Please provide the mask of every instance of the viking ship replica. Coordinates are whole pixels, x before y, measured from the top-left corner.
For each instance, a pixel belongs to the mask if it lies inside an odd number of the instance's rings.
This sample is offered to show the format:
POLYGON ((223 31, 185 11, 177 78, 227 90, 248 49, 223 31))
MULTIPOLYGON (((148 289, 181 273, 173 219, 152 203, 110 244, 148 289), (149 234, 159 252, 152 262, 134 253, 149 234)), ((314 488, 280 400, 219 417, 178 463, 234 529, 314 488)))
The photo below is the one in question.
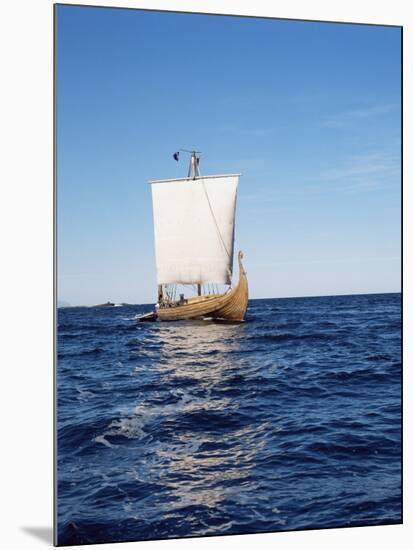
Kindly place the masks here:
MULTIPOLYGON (((188 175, 186 178, 150 181, 152 193, 158 296, 157 311, 151 315, 162 321, 173 321, 187 319, 209 318, 219 320, 243 322, 248 305, 248 286, 246 274, 242 262, 243 252, 238 253, 239 277, 238 283, 233 287, 232 283, 236 196, 240 174, 205 176, 199 175, 199 158, 196 151, 187 151, 191 153, 188 175), (177 296, 178 285, 192 285, 196 290, 196 295, 186 298, 184 293, 177 296), (229 285, 224 293, 218 293, 218 285, 229 285)), ((175 161, 179 159, 179 151, 174 154, 175 161)))

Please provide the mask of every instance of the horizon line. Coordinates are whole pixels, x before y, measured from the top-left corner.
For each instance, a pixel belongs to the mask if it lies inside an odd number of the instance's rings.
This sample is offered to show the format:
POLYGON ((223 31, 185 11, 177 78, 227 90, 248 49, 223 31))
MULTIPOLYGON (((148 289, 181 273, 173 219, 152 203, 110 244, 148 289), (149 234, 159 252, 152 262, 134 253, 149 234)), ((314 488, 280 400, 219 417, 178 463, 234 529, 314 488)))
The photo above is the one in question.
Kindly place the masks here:
MULTIPOLYGON (((370 295, 393 294, 403 294, 402 289, 397 291, 373 292, 362 292, 338 294, 316 295, 289 296, 275 297, 250 298, 249 301, 262 300, 279 300, 288 299, 311 298, 341 297, 344 296, 363 296, 370 295)), ((56 302, 56 309, 70 308, 81 307, 96 307, 106 303, 104 302, 99 304, 91 305, 80 304, 76 305, 58 306, 56 302)), ((109 299, 109 303, 119 304, 121 306, 124 304, 128 306, 145 306, 154 304, 155 302, 136 303, 124 302, 112 302, 111 303, 109 299)), ((57 300, 58 301, 65 302, 65 300, 57 300)), ((116 307, 114 306, 108 306, 111 307, 116 307)))

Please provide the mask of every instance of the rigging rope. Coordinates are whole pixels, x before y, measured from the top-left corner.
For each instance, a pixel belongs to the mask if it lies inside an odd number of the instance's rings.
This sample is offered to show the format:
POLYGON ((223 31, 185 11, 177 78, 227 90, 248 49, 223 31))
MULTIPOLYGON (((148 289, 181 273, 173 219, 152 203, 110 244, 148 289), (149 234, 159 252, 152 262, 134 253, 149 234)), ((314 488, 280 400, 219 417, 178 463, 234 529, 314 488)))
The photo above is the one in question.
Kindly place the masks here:
POLYGON ((208 193, 206 189, 204 179, 201 175, 200 173, 199 166, 198 167, 198 175, 201 180, 201 181, 205 195, 206 196, 209 208, 214 221, 217 232, 221 243, 229 259, 231 258, 221 234, 217 221, 215 217, 209 197, 208 193))
POLYGON ((217 221, 215 217, 209 197, 208 193, 205 186, 204 179, 202 178, 201 180, 204 192, 207 199, 207 200, 211 214, 213 218, 218 235, 221 243, 229 259, 231 258, 221 234, 217 221))

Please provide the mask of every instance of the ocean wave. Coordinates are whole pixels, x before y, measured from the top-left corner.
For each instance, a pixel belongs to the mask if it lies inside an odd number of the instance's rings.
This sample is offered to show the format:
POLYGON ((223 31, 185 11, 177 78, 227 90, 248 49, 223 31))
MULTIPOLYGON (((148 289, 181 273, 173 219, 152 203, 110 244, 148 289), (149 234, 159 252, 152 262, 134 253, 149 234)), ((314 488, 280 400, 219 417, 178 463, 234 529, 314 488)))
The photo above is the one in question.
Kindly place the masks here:
POLYGON ((401 517, 400 295, 382 295, 251 301, 246 323, 237 327, 208 323, 136 323, 134 316, 145 311, 146 306, 119 308, 73 308, 59 310, 57 383, 58 387, 58 544, 79 544, 218 534, 228 534, 399 522, 401 517))

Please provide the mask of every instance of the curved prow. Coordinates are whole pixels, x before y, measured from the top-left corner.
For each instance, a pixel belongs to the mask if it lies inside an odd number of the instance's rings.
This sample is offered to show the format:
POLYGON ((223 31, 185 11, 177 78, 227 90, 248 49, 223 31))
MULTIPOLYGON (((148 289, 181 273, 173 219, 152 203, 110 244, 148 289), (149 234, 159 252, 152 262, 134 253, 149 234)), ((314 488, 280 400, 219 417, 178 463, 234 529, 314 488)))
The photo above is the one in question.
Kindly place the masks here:
POLYGON ((243 321, 248 305, 248 283, 245 270, 242 262, 243 256, 242 250, 238 254, 239 276, 239 280, 236 286, 226 295, 228 298, 223 306, 214 312, 213 316, 235 321, 243 321))
POLYGON ((239 272, 241 278, 241 274, 244 276, 246 276, 246 273, 243 266, 242 261, 242 260, 244 256, 243 252, 240 250, 238 254, 238 258, 239 272))

